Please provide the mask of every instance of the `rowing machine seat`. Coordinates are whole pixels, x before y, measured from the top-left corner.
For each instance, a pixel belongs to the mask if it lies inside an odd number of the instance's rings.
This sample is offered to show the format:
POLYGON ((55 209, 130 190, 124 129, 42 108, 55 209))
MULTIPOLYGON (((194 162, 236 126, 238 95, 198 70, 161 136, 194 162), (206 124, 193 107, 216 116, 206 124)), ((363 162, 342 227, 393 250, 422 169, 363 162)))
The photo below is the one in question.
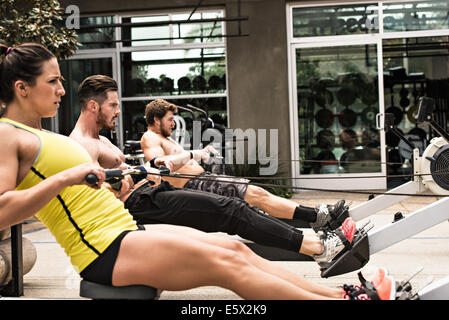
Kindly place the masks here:
POLYGON ((97 300, 153 300, 158 299, 160 294, 160 290, 152 287, 141 285, 122 286, 118 287, 104 285, 91 282, 85 280, 81 280, 80 285, 80 296, 86 298, 97 300))

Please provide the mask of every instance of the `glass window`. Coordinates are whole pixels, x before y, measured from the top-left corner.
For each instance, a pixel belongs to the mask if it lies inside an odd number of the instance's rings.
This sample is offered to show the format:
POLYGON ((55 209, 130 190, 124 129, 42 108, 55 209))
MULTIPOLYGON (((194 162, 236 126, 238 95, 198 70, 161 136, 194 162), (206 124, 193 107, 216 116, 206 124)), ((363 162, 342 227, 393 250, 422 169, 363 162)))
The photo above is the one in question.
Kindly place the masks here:
POLYGON ((355 45, 350 46, 297 49, 296 54, 297 65, 299 144, 301 164, 301 174, 356 173, 381 171, 380 156, 380 144, 379 131, 375 129, 375 116, 379 112, 377 72, 377 47, 373 45, 355 45))
MULTIPOLYGON (((219 22, 209 22, 176 24, 173 25, 173 34, 174 38, 182 38, 180 39, 174 39, 174 44, 185 43, 212 42, 218 42, 223 41, 223 38, 218 36, 223 32, 222 26, 223 22, 217 21, 219 22), (218 37, 211 37, 216 36, 218 37)), ((195 13, 190 19, 194 20, 205 19, 211 19, 222 18, 222 12, 205 12, 203 13, 195 13)), ((173 16, 174 21, 186 20, 189 18, 189 14, 178 14, 173 16)))
MULTIPOLYGON (((414 142, 422 152, 430 140, 436 134, 425 124, 417 124, 415 119, 417 110, 419 97, 424 95, 436 99, 436 109, 432 117, 444 127, 447 123, 448 107, 447 99, 449 72, 449 55, 448 50, 449 36, 436 37, 389 39, 383 40, 383 62, 385 74, 384 79, 384 87, 385 112, 394 113, 396 126, 406 137, 414 142)), ((391 175, 412 174, 412 149, 399 140, 394 134, 386 132, 387 153, 389 165, 388 170, 391 175)))
MULTIPOLYGON (((123 130, 119 138, 125 140, 138 140, 147 127, 143 118, 145 107, 151 97, 162 97, 181 106, 188 104, 201 108, 215 124, 227 126, 226 87, 226 51, 223 37, 224 29, 224 21, 213 21, 224 17, 224 11, 219 9, 211 10, 199 10, 190 17, 191 9, 174 13, 155 12, 134 17, 118 16, 121 20, 120 39, 116 39, 115 27, 82 28, 78 30, 79 40, 84 46, 80 49, 111 48, 119 50, 120 58, 116 66, 112 66, 112 58, 95 58, 83 60, 79 59, 65 61, 61 68, 70 87, 66 89, 65 104, 73 106, 59 115, 61 133, 68 134, 73 127, 80 111, 76 96, 76 89, 82 79, 93 74, 121 74, 121 88, 120 96, 123 97, 121 118, 123 130), (124 46, 115 46, 116 40, 124 46), (194 20, 208 20, 212 21, 199 22, 194 20), (120 72, 114 68, 120 68, 120 72)), ((81 24, 89 26, 114 24, 117 16, 82 17, 81 24)), ((182 115, 188 118, 190 113, 182 111, 182 115)), ((203 112, 196 112, 193 116, 197 117, 203 112)))
MULTIPOLYGON (((82 28, 77 30, 78 40, 84 45, 80 49, 115 48, 115 28, 111 27, 100 27, 98 28, 82 28)), ((80 26, 90 26, 100 24, 110 24, 114 23, 114 16, 101 16, 99 17, 88 17, 80 18, 80 26)))
POLYGON ((299 37, 324 36, 374 33, 378 33, 378 7, 376 3, 369 4, 329 6, 309 7, 293 8, 293 37, 299 37))
POLYGON ((215 93, 225 93, 225 48, 204 48, 202 49, 169 50, 159 51, 150 51, 126 53, 121 54, 123 80, 122 84, 124 96, 175 95, 215 93))
POLYGON ((190 18, 190 13, 167 15, 156 15, 140 17, 129 17, 121 19, 123 23, 138 23, 153 22, 157 24, 157 22, 174 22, 170 24, 143 26, 126 26, 122 27, 122 36, 123 40, 132 40, 123 42, 124 46, 144 46, 195 43, 218 42, 222 42, 223 25, 223 21, 199 22, 187 22, 188 19, 193 20, 212 19, 223 18, 222 11, 212 11, 210 12, 200 12, 193 14, 190 18))
MULTIPOLYGON (((122 27, 122 40, 133 40, 131 41, 124 41, 123 44, 125 46, 131 46, 135 47, 140 46, 161 45, 165 45, 170 44, 170 29, 169 25, 163 25, 159 26, 144 26, 122 27)), ((157 22, 164 22, 169 19, 169 15, 158 15, 154 16, 139 17, 125 18, 122 19, 122 23, 134 23, 157 22)))
POLYGON ((447 29, 449 26, 448 16, 449 6, 449 1, 411 1, 392 3, 383 3, 383 16, 384 32, 412 31, 421 30, 447 29))

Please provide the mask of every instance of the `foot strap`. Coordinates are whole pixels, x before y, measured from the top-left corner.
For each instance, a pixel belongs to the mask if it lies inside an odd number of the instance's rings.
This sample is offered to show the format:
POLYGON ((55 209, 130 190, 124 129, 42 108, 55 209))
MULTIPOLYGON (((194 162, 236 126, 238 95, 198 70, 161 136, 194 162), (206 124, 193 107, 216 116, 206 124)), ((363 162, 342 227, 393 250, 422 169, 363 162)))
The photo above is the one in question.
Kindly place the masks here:
POLYGON ((360 282, 365 289, 366 294, 373 300, 380 300, 380 298, 377 293, 377 291, 373 284, 369 281, 366 280, 363 276, 361 272, 357 272, 359 273, 357 274, 360 282))

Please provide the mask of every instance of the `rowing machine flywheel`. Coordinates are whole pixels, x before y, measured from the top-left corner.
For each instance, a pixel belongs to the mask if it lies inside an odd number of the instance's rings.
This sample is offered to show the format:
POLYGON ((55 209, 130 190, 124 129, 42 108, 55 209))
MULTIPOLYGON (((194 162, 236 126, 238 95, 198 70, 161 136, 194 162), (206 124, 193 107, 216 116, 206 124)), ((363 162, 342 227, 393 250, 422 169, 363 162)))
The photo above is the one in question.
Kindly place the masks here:
POLYGON ((423 153, 421 163, 421 172, 423 184, 429 189, 436 194, 449 195, 449 145, 442 137, 438 137, 431 140, 430 144, 423 153))

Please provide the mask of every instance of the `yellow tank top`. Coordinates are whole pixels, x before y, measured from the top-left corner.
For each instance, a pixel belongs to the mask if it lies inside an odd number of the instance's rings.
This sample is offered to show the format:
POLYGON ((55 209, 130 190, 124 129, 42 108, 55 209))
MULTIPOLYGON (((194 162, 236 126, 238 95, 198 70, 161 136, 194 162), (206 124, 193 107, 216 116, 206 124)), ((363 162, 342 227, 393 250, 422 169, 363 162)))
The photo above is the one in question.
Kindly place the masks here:
MULTIPOLYGON (((70 258, 75 270, 79 273, 99 256, 122 231, 129 230, 137 230, 137 225, 122 202, 114 196, 112 192, 104 188, 96 190, 84 185, 76 185, 64 189, 35 215, 47 227, 70 258)), ((36 185, 44 179, 64 170, 86 162, 92 162, 90 155, 83 147, 71 138, 54 133, 38 130, 6 118, 0 118, 0 122, 8 123, 18 128, 23 129, 36 135, 40 140, 40 150, 30 170, 21 183, 17 186, 15 190, 24 190, 36 185)))

